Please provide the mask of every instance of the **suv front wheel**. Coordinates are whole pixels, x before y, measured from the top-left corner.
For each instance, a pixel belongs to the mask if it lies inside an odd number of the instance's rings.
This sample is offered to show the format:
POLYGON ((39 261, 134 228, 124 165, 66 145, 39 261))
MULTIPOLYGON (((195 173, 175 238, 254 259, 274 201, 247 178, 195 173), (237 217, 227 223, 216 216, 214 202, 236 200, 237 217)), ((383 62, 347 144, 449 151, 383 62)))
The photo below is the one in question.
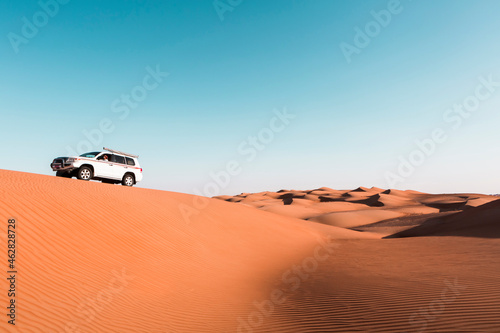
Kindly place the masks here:
POLYGON ((84 166, 80 168, 77 175, 78 179, 88 181, 93 177, 93 173, 91 169, 88 167, 84 166))
POLYGON ((122 180, 122 185, 131 187, 132 186, 134 185, 135 181, 133 175, 129 174, 125 174, 122 180))

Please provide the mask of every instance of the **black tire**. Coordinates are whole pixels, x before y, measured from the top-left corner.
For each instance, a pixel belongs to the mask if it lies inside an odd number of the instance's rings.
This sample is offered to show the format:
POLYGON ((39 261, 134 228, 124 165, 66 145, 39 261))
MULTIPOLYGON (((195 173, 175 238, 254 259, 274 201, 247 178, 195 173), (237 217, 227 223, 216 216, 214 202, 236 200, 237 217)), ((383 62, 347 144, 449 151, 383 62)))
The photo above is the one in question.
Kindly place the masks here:
POLYGON ((78 170, 77 177, 78 179, 88 181, 93 178, 93 172, 91 168, 84 166, 83 166, 78 170))
POLYGON ((127 186, 132 187, 135 183, 135 179, 133 175, 129 173, 128 173, 126 174, 125 174, 122 180, 122 184, 123 186, 127 186))
POLYGON ((64 171, 57 171, 56 174, 57 177, 71 178, 72 177, 70 172, 64 171))

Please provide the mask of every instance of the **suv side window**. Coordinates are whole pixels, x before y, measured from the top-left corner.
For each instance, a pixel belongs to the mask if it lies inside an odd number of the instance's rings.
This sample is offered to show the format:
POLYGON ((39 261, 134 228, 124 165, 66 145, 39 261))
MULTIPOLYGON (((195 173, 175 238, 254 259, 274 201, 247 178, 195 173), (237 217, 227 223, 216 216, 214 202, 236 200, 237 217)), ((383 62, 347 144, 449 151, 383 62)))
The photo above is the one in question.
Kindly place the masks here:
POLYGON ((128 165, 135 166, 135 163, 133 159, 128 157, 126 157, 126 162, 127 162, 126 164, 128 165))
POLYGON ((112 163, 113 162, 123 164, 125 164, 125 157, 118 155, 113 155, 112 163))

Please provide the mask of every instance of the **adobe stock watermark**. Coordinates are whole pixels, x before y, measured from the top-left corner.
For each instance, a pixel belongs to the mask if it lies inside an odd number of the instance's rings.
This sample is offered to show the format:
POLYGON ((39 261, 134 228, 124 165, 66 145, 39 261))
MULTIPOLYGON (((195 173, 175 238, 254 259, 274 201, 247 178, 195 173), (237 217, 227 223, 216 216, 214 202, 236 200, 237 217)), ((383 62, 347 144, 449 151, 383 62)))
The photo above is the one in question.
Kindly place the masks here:
MULTIPOLYGON (((111 112, 117 115, 119 121, 123 121, 130 115, 131 111, 138 108, 141 102, 143 102, 153 90, 157 89, 164 80, 170 73, 160 71, 160 65, 156 65, 155 70, 148 65, 145 69, 147 74, 143 78, 141 83, 131 88, 130 93, 124 93, 118 98, 112 101, 110 108, 111 112)), ((80 152, 90 151, 97 147, 101 147, 106 134, 110 134, 116 129, 116 120, 105 117, 98 122, 97 126, 88 130, 83 128, 82 133, 85 139, 80 140, 76 146, 76 150, 71 146, 66 146, 67 156, 78 156, 80 152)))
POLYGON ((372 10, 370 13, 373 19, 369 21, 364 25, 363 29, 357 26, 354 27, 355 36, 354 35, 352 44, 344 42, 340 43, 339 46, 348 64, 352 63, 352 58, 354 54, 359 55, 362 51, 364 49, 369 46, 373 39, 380 35, 383 29, 389 26, 395 16, 401 14, 403 10, 403 7, 400 0, 389 0, 385 9, 378 11, 372 10))
POLYGON ((42 9, 34 13, 30 20, 26 15, 21 18, 23 25, 22 25, 20 34, 9 32, 7 36, 13 49, 16 54, 20 51, 19 47, 23 44, 27 44, 38 35, 39 31, 49 23, 50 19, 55 17, 59 13, 61 5, 67 5, 71 0, 39 0, 38 5, 42 9))
POLYGON ((242 4, 244 0, 214 0, 213 2, 213 6, 220 20, 220 21, 224 21, 226 12, 233 12, 235 8, 242 4))
POLYGON ((299 265, 295 265, 290 269, 284 272, 281 277, 281 286, 272 290, 266 300, 252 302, 255 310, 248 314, 246 318, 239 317, 236 333, 252 333, 256 329, 264 324, 266 318, 270 317, 275 311, 277 307, 283 304, 288 300, 286 295, 299 289, 304 282, 308 280, 313 273, 317 271, 321 263, 329 259, 334 252, 340 245, 334 242, 334 239, 329 235, 326 241, 320 241, 320 245, 316 246, 312 255, 304 259, 299 265))
POLYGON ((99 313, 103 311, 113 300, 117 295, 123 292, 128 285, 136 276, 127 274, 126 269, 122 268, 121 272, 113 271, 111 272, 113 276, 110 280, 106 287, 101 290, 91 297, 88 297, 78 305, 76 313, 72 320, 67 323, 60 332, 69 333, 84 333, 80 329, 82 325, 85 325, 91 323, 95 320, 99 313))
POLYGON ((387 171, 384 176, 389 188, 393 188, 397 185, 404 182, 413 175, 418 167, 424 164, 426 160, 434 154, 439 146, 447 141, 450 133, 459 129, 462 125, 465 119, 470 118, 473 113, 478 110, 482 103, 491 98, 500 86, 500 82, 494 81, 492 74, 486 78, 482 76, 478 78, 479 83, 474 90, 474 93, 468 96, 460 103, 455 104, 444 112, 443 119, 448 128, 439 127, 434 129, 427 138, 414 141, 416 147, 406 156, 400 155, 398 158, 398 165, 395 172, 387 171))
POLYGON ((422 307, 409 318, 409 322, 411 326, 419 326, 417 327, 412 327, 411 332, 424 332, 429 324, 427 323, 433 322, 437 320, 439 315, 441 315, 445 309, 447 305, 453 302, 461 295, 461 291, 467 289, 467 287, 458 284, 458 278, 455 278, 453 283, 447 280, 444 281, 445 287, 441 293, 440 297, 432 302, 426 307, 422 307))
POLYGON ((200 188, 196 188, 192 191, 197 195, 193 197, 192 205, 180 204, 179 208, 186 222, 190 223, 192 217, 197 215, 209 205, 210 201, 209 197, 220 195, 222 190, 226 188, 234 177, 240 175, 243 171, 243 162, 251 163, 258 157, 259 153, 265 150, 275 139, 276 135, 284 131, 296 117, 296 115, 289 113, 286 108, 281 111, 277 110, 272 111, 274 115, 270 120, 267 127, 262 128, 256 135, 249 136, 239 144, 236 150, 239 156, 245 160, 241 162, 235 158, 227 162, 223 170, 213 171, 209 172, 210 181, 200 188))

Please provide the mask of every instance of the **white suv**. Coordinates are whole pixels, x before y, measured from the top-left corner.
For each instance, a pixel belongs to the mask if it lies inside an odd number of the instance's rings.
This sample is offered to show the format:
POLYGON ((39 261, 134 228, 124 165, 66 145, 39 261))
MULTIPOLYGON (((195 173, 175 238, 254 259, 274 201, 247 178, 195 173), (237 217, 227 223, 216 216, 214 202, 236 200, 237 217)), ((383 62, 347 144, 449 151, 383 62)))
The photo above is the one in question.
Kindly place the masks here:
POLYGON ((125 186, 132 186, 143 179, 142 170, 139 164, 138 156, 121 152, 103 147, 104 151, 92 152, 86 153, 76 157, 59 157, 54 159, 50 166, 56 172, 56 176, 69 178, 76 177, 79 179, 87 181, 91 179, 99 180, 105 183, 112 183, 110 184, 120 183, 125 186))

